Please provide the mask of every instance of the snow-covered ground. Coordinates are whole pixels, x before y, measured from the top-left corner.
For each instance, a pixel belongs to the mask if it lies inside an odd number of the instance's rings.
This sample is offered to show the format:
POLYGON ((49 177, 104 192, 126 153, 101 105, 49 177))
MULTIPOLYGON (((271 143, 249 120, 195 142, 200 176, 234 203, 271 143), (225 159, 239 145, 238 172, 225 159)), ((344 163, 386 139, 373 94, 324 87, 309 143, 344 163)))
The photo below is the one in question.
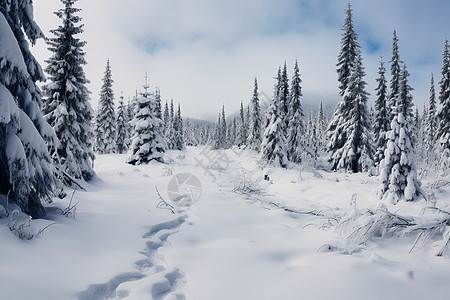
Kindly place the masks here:
MULTIPOLYGON (((75 218, 62 216, 59 211, 68 206, 72 192, 63 200, 56 200, 49 208, 48 220, 31 220, 31 227, 23 230, 33 232, 55 222, 41 234, 30 240, 21 240, 11 233, 8 226, 0 226, 0 299, 259 299, 445 299, 450 292, 450 259, 435 256, 434 246, 439 237, 413 246, 417 235, 385 238, 372 237, 364 247, 351 247, 344 242, 351 232, 339 222, 366 208, 378 207, 378 178, 365 175, 291 169, 260 168, 256 154, 247 151, 205 152, 201 146, 181 152, 169 152, 166 156, 167 164, 153 163, 136 167, 125 164, 126 155, 98 155, 95 168, 98 178, 85 186, 88 192, 76 191, 71 203, 77 203, 75 218), (196 203, 189 207, 175 207, 172 212, 160 203, 155 187, 169 204, 174 176, 180 172, 195 175, 201 183, 201 191, 195 190, 196 203), (208 161, 208 155, 215 155, 214 162, 208 161), (262 180, 267 174, 270 180, 262 180)), ((423 217, 422 209, 427 203, 399 204, 394 211, 423 217)), ((447 208, 450 204, 450 188, 442 187, 436 193, 438 207, 447 208)), ((4 216, 0 223, 6 225, 12 222, 4 216)))

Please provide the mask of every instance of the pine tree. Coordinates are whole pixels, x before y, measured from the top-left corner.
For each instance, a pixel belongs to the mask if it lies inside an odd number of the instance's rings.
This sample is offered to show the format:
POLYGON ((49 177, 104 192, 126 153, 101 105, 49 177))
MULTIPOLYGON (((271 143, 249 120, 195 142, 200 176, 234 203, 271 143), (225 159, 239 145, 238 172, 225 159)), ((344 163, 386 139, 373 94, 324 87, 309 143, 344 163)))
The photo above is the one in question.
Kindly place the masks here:
POLYGON ((155 95, 148 92, 149 87, 146 75, 146 82, 144 86, 144 90, 137 99, 135 110, 134 118, 131 122, 134 128, 134 134, 130 149, 131 155, 128 157, 126 162, 133 165, 138 165, 155 160, 159 162, 163 162, 163 154, 165 151, 165 144, 160 131, 161 125, 161 120, 157 116, 157 105, 155 95))
POLYGON ((55 182, 51 160, 45 142, 52 143, 56 140, 54 132, 44 118, 41 112, 41 95, 36 81, 44 81, 44 75, 40 66, 29 49, 29 42, 35 44, 38 38, 44 38, 41 30, 33 19, 33 5, 31 1, 11 1, 0 6, 0 26, 2 30, 0 48, 0 188, 0 194, 7 196, 10 201, 19 205, 22 211, 34 217, 43 217, 46 213, 41 200, 50 200, 55 182))
POLYGON ((227 125, 224 106, 223 104, 222 111, 220 117, 219 136, 219 143, 220 147, 218 148, 228 148, 229 144, 228 138, 227 135, 227 125))
POLYGON ((128 133, 127 130, 127 118, 126 114, 127 114, 126 108, 124 104, 124 99, 123 94, 122 94, 119 101, 119 105, 118 110, 116 124, 116 133, 115 138, 116 152, 120 154, 121 154, 127 151, 128 147, 126 142, 128 133))
POLYGON ((434 77, 431 73, 430 92, 429 104, 428 108, 427 115, 422 117, 425 119, 425 139, 426 149, 425 153, 430 154, 435 151, 436 137, 437 126, 436 105, 436 95, 435 90, 434 77))
POLYGON ((92 124, 93 112, 89 102, 89 92, 85 84, 90 82, 86 79, 83 67, 86 63, 83 48, 86 42, 80 40, 77 36, 83 32, 83 25, 78 23, 82 20, 77 14, 81 9, 72 7, 77 0, 61 0, 65 7, 54 13, 62 20, 62 25, 50 32, 55 36, 48 40, 49 49, 54 55, 47 61, 48 65, 46 70, 50 82, 43 88, 45 96, 43 110, 49 123, 53 127, 58 138, 59 142, 51 152, 54 163, 60 168, 73 177, 88 180, 93 176, 93 161, 95 157, 92 148, 93 135, 92 124))
POLYGON ((116 149, 115 139, 116 125, 116 118, 114 108, 114 93, 112 89, 113 80, 111 71, 110 60, 107 60, 106 68, 103 79, 103 83, 101 88, 100 97, 96 120, 96 150, 101 154, 106 154, 113 153, 116 149))
POLYGON ((175 140, 175 149, 179 150, 183 150, 184 149, 184 145, 183 126, 183 120, 181 115, 181 111, 180 104, 178 104, 178 108, 177 113, 175 116, 174 122, 175 140))
POLYGON ((338 58, 337 69, 339 85, 340 93, 340 97, 344 96, 344 92, 347 90, 348 82, 350 75, 351 70, 353 67, 357 56, 360 51, 360 46, 357 40, 358 35, 354 31, 352 15, 352 7, 349 1, 347 8, 345 12, 346 16, 342 30, 343 31, 340 45, 341 49, 338 58))
POLYGON ((242 146, 246 144, 247 140, 247 129, 245 116, 243 103, 241 100, 240 113, 240 118, 238 123, 237 121, 235 125, 236 133, 236 143, 238 146, 242 146))
POLYGON ((129 98, 126 109, 126 122, 127 128, 126 133, 127 131, 126 140, 126 145, 128 149, 131 144, 131 138, 134 134, 133 130, 134 130, 133 126, 131 124, 132 119, 133 121, 134 115, 134 110, 136 102, 134 97, 134 99, 130 100, 129 98))
POLYGON ((262 140, 262 132, 261 134, 262 127, 261 112, 259 100, 258 85, 257 78, 255 78, 253 96, 249 108, 250 112, 249 121, 248 144, 251 150, 259 151, 261 146, 262 140))
POLYGON ((164 134, 166 134, 169 126, 170 120, 170 116, 168 102, 166 101, 165 103, 163 117, 163 130, 164 134))
POLYGON ((317 122, 314 117, 311 111, 306 122, 305 135, 305 141, 304 143, 305 153, 309 155, 314 161, 317 159, 318 155, 319 141, 317 138, 318 135, 317 122))
MULTIPOLYGON (((341 131, 344 138, 342 147, 336 148, 329 147, 332 153, 331 158, 334 169, 343 168, 355 173, 360 172, 369 168, 371 163, 370 161, 373 157, 370 138, 370 129, 368 121, 369 117, 367 107, 368 94, 365 90, 366 82, 362 79, 365 75, 361 55, 358 55, 356 63, 352 69, 350 75, 348 82, 347 89, 343 97, 342 103, 347 105, 347 109, 341 117, 342 122, 338 124, 337 132, 341 131)), ((338 139, 333 133, 331 142, 338 139)))
POLYGON ((169 115, 167 122, 167 128, 165 134, 165 140, 167 147, 167 149, 172 150, 177 149, 176 140, 176 126, 177 126, 175 118, 174 108, 173 99, 171 99, 169 115))
POLYGON ((221 127, 222 129, 221 122, 221 116, 219 112, 218 120, 216 126, 214 137, 214 147, 215 149, 219 149, 222 148, 222 144, 223 140, 222 141, 221 127))
POLYGON ((289 80, 287 72, 287 66, 285 61, 284 65, 283 70, 281 74, 281 80, 279 86, 279 98, 280 112, 281 116, 279 116, 283 118, 285 124, 284 127, 285 137, 286 135, 286 130, 289 124, 289 109, 290 105, 289 90, 289 80))
MULTIPOLYGON (((323 106, 322 101, 320 101, 319 108, 317 111, 316 122, 316 131, 315 138, 317 141, 317 149, 320 150, 324 150, 324 148, 326 144, 326 136, 327 124, 323 110, 323 106)), ((306 129, 305 132, 307 132, 306 129)))
POLYGON ((277 167, 287 167, 288 161, 286 145, 286 139, 283 132, 285 127, 284 118, 281 116, 284 111, 284 102, 282 101, 283 97, 280 92, 280 88, 282 81, 279 69, 278 74, 277 82, 274 89, 274 95, 270 104, 266 112, 266 124, 263 136, 263 140, 261 146, 261 158, 272 163, 277 167))
POLYGON ((445 41, 443 56, 443 62, 441 71, 442 77, 439 82, 440 90, 439 96, 440 108, 437 114, 439 120, 436 138, 439 142, 440 152, 440 159, 439 159, 442 170, 447 173, 450 168, 450 49, 447 38, 445 41))
POLYGON ((380 75, 376 80, 378 84, 376 89, 376 94, 377 98, 375 102, 375 114, 374 131, 375 147, 376 151, 375 158, 375 164, 378 165, 384 157, 384 153, 386 145, 386 134, 390 128, 390 124, 389 115, 387 104, 387 83, 385 78, 385 74, 386 70, 384 66, 384 63, 381 58, 378 74, 380 75))
POLYGON ((329 141, 327 149, 330 154, 330 161, 334 170, 341 168, 355 172, 359 172, 368 168, 373 157, 370 140, 367 105, 367 98, 368 94, 365 89, 366 83, 363 79, 365 75, 361 54, 360 47, 357 41, 357 34, 353 31, 351 5, 349 4, 346 12, 347 16, 344 25, 342 29, 344 32, 341 43, 341 51, 338 57, 338 79, 340 84, 342 99, 337 106, 327 130, 327 137, 329 141))
POLYGON ((155 92, 156 106, 156 117, 161 120, 162 120, 162 112, 161 97, 160 90, 158 87, 155 92))
POLYGON ((326 143, 325 141, 326 135, 326 123, 325 116, 323 110, 323 105, 321 100, 319 107, 317 115, 316 135, 317 145, 320 150, 324 150, 323 149, 326 143))
POLYGON ((420 193, 420 183, 417 177, 416 167, 414 161, 413 148, 410 128, 412 120, 406 117, 412 107, 410 90, 412 90, 408 83, 408 73, 405 66, 400 75, 400 83, 393 112, 393 119, 390 125, 391 129, 387 134, 387 146, 385 152, 385 157, 380 165, 381 169, 381 178, 382 182, 381 195, 384 200, 395 204, 402 200, 411 201, 417 199, 420 193))
POLYGON ((393 111, 395 104, 400 85, 401 67, 402 62, 400 59, 399 53, 398 40, 396 30, 393 30, 393 40, 392 45, 391 60, 389 61, 391 74, 390 87, 389 95, 387 103, 388 112, 389 120, 393 120, 393 111))
POLYGON ((298 62, 296 60, 294 69, 294 73, 291 84, 291 92, 289 98, 288 118, 287 137, 287 142, 288 158, 293 162, 297 163, 301 162, 301 158, 304 146, 303 142, 304 134, 304 126, 303 121, 304 115, 300 100, 302 96, 301 81, 302 83, 299 72, 298 62))

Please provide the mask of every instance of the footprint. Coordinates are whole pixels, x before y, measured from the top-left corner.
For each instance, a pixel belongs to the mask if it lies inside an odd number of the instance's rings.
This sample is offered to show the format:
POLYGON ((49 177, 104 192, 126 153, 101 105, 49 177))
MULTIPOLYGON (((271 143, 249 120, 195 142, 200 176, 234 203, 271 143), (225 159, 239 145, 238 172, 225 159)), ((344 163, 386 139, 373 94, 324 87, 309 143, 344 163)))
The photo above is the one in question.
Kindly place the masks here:
MULTIPOLYGON (((116 297, 116 290, 119 285, 125 282, 139 280, 145 276, 141 273, 134 272, 132 273, 124 273, 116 276, 110 280, 106 283, 100 284, 93 284, 89 286, 86 291, 82 292, 79 296, 79 300, 98 300, 116 297)), ((125 291, 121 291, 121 295, 122 293, 125 291)))
POLYGON ((118 287, 123 283, 131 281, 136 281, 151 276, 162 276, 162 278, 154 283, 151 289, 153 299, 176 300, 186 300, 185 295, 175 292, 180 285, 186 284, 183 273, 177 269, 167 271, 167 264, 163 256, 158 254, 159 248, 166 246, 168 238, 179 231, 178 228, 186 222, 187 216, 183 215, 173 220, 152 226, 150 229, 143 237, 146 241, 146 248, 140 252, 145 258, 135 262, 135 267, 139 272, 124 273, 116 276, 106 283, 89 285, 86 291, 79 293, 79 300, 97 300, 118 297, 119 299, 127 297, 130 293, 126 290, 118 290, 118 287))
MULTIPOLYGON (((167 299, 168 294, 177 286, 179 282, 183 280, 184 276, 178 269, 174 269, 174 270, 164 275, 164 277, 153 285, 151 290, 153 299, 157 300, 162 299, 167 299)), ((175 294, 174 293, 171 297, 175 296, 175 294)), ((180 298, 176 298, 174 299, 178 299, 180 298)))

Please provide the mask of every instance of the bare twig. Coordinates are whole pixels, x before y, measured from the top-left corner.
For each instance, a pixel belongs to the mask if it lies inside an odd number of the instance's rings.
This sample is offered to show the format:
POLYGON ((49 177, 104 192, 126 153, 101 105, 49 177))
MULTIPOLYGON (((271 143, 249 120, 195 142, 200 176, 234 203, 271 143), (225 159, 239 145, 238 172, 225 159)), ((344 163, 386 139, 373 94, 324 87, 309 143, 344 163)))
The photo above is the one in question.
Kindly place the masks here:
POLYGON ((75 217, 76 213, 76 207, 79 203, 78 201, 76 204, 72 205, 73 198, 76 191, 77 190, 76 187, 75 187, 68 205, 65 209, 59 209, 61 210, 61 214, 67 217, 75 217))
POLYGON ((163 209, 167 209, 171 211, 174 215, 175 213, 175 208, 164 199, 159 192, 159 191, 156 185, 155 188, 160 201, 158 203, 156 207, 157 208, 163 209))
POLYGON ((77 182, 75 178, 74 178, 66 172, 57 166, 54 167, 65 177, 65 179, 74 184, 84 191, 86 191, 86 190, 82 185, 77 182))
POLYGON ((42 234, 43 234, 44 231, 48 228, 58 223, 56 222, 52 222, 54 223, 51 223, 42 228, 37 232, 36 236, 38 236, 42 234))

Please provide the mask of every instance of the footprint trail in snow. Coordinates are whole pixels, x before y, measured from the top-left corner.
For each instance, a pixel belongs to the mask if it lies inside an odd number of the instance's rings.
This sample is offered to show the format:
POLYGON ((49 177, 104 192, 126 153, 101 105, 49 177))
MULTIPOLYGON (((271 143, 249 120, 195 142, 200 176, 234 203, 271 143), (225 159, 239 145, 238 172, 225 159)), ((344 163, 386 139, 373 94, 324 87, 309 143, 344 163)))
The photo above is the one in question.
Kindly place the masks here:
POLYGON ((149 231, 141 237, 146 241, 146 246, 144 250, 139 252, 146 257, 136 262, 135 261, 136 271, 119 274, 105 283, 90 285, 86 290, 79 294, 79 300, 123 299, 127 298, 134 299, 132 294, 134 288, 143 288, 151 291, 152 299, 159 300, 186 300, 186 296, 177 290, 186 284, 183 272, 176 268, 170 268, 164 257, 157 252, 160 248, 168 246, 168 238, 179 231, 181 226, 186 222, 187 216, 185 213, 172 220, 157 224, 151 227, 149 231))

